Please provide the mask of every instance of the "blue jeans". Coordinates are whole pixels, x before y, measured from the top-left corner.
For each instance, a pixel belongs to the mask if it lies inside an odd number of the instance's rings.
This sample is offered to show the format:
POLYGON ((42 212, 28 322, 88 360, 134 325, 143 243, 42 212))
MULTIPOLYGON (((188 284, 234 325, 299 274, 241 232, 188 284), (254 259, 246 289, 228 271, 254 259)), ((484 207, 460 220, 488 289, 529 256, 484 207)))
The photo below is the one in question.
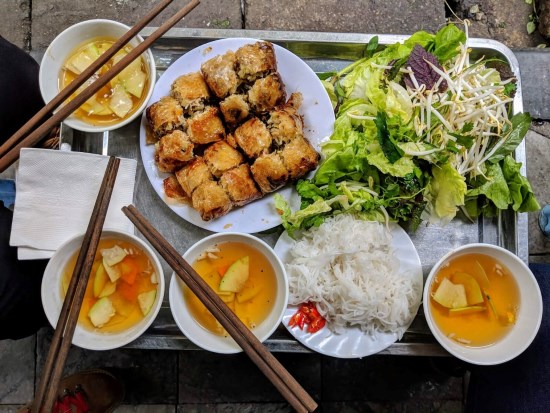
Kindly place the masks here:
POLYGON ((540 329, 535 339, 529 348, 517 358, 501 365, 493 366, 471 366, 471 380, 469 386, 466 407, 466 413, 488 413, 492 412, 505 413, 550 413, 550 407, 550 264, 531 264, 530 267, 538 281, 542 293, 544 310, 540 329))

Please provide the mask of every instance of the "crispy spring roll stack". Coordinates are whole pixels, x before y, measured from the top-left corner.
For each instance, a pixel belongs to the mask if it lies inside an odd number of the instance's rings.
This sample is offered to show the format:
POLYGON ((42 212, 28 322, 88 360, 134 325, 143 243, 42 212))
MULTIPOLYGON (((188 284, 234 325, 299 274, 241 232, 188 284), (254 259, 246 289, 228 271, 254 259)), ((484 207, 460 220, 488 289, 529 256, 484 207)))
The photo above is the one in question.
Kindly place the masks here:
POLYGON ((155 157, 159 171, 176 174, 163 180, 165 196, 178 201, 190 203, 205 221, 217 218, 229 212, 233 207, 242 206, 278 189, 290 181, 301 178, 318 165, 319 155, 305 138, 303 120, 298 111, 302 101, 301 93, 293 93, 287 102, 285 87, 279 74, 273 44, 266 42, 257 42, 209 59, 201 65, 200 71, 181 75, 172 83, 170 94, 147 108, 148 127, 151 137, 147 142, 157 144, 155 157))

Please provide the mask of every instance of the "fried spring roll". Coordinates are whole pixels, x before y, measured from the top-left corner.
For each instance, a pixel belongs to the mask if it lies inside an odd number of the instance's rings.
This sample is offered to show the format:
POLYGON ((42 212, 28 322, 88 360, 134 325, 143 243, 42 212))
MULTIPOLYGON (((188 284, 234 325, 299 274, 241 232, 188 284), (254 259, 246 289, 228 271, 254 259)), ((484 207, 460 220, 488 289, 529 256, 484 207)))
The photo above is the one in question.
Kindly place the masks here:
POLYGON ((264 154, 257 158, 251 167, 251 171, 254 179, 264 194, 272 192, 286 184, 289 178, 289 174, 287 169, 284 165, 282 160, 278 153, 271 153, 269 154, 264 154))
POLYGON ((286 98, 285 87, 278 73, 273 73, 264 78, 256 80, 253 86, 248 92, 248 100, 251 107, 257 112, 261 113, 266 112, 284 103, 286 98))
POLYGON ((201 73, 199 72, 185 74, 177 78, 171 85, 171 96, 177 100, 184 110, 187 113, 191 114, 199 110, 204 109, 205 102, 210 98, 210 92, 206 83, 201 73))
POLYGON ((257 43, 244 45, 236 51, 236 65, 237 75, 242 79, 246 81, 253 81, 258 78, 266 75, 277 70, 275 53, 272 44, 268 42, 255 42, 257 43))
POLYGON ((226 171, 237 166, 243 162, 243 155, 237 150, 224 141, 219 141, 209 146, 204 152, 204 158, 214 176, 219 177, 226 171))
POLYGON ((291 179, 294 180, 304 176, 309 172, 317 167, 319 160, 319 155, 307 140, 303 137, 299 137, 284 146, 281 152, 281 156, 284 164, 290 174, 291 179))
POLYGON ((175 99, 169 96, 165 96, 147 108, 146 112, 146 116, 152 131, 154 138, 159 139, 164 135, 177 129, 183 129, 185 121, 183 114, 183 109, 175 99))
POLYGON ((202 183, 213 180, 213 176, 208 166, 202 157, 197 156, 182 168, 175 173, 177 180, 189 198, 195 189, 202 183))
POLYGON ((192 205, 199 213, 204 221, 208 221, 217 218, 226 214, 232 209, 232 203, 228 195, 221 186, 220 184, 214 181, 207 181, 198 186, 194 191, 192 195, 192 205))
POLYGON ((211 91, 219 98, 224 98, 229 95, 234 94, 239 84, 239 80, 235 71, 236 60, 234 52, 229 51, 222 55, 217 56, 210 59, 201 65, 201 71, 203 76, 211 91))
POLYGON ((268 150, 272 142, 272 138, 265 124, 259 118, 252 118, 247 121, 237 128, 233 134, 236 142, 249 158, 255 158, 264 152, 268 150))
POLYGON ((219 110, 215 107, 209 106, 202 112, 195 113, 188 121, 188 133, 191 141, 197 144, 206 144, 222 140, 225 136, 225 129, 219 115, 219 110))
POLYGON ((227 171, 221 176, 220 183, 223 188, 228 194, 233 203, 238 206, 243 206, 261 197, 262 195, 251 176, 249 164, 242 164, 239 166, 227 171))

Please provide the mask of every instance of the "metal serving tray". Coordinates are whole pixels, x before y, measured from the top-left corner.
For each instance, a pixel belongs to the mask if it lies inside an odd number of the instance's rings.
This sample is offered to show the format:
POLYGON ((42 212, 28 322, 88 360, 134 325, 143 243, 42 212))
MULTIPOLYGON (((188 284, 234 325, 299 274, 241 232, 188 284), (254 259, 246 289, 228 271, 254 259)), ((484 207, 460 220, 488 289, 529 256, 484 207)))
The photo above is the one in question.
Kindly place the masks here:
MULTIPOLYGON (((302 58, 316 72, 339 70, 361 56, 365 46, 374 34, 363 34, 200 29, 172 29, 152 47, 159 77, 171 63, 190 50, 204 43, 221 38, 240 37, 264 39, 283 46, 302 58)), ((145 173, 139 152, 139 122, 135 121, 123 128, 102 134, 89 134, 63 128, 62 136, 63 142, 71 145, 71 150, 99 153, 138 159, 138 167, 134 198, 135 205, 170 242, 183 254, 189 246, 211 233, 187 222, 171 211, 153 190, 145 173)), ((493 219, 481 218, 474 224, 457 219, 445 227, 421 226, 416 233, 410 234, 420 256, 425 278, 437 260, 449 250, 468 243, 481 242, 499 245, 508 249, 527 262, 528 256, 527 215, 507 211, 493 219)), ((182 335, 173 319, 169 308, 167 287, 163 306, 153 326, 141 337, 127 347, 147 349, 196 350, 196 346, 182 335)), ((401 340, 382 352, 382 354, 439 356, 448 354, 437 342, 429 330, 421 308, 411 327, 401 340)), ((476 56, 496 57, 507 63, 518 80, 518 87, 513 103, 513 113, 522 112, 522 97, 518 63, 512 52, 498 41, 472 38, 469 43, 476 56)), ((269 350, 284 352, 311 352, 293 338, 281 325, 267 342, 269 350)), ((280 226, 272 230, 256 234, 270 245, 274 245, 282 231, 280 226)), ((380 47, 405 40, 408 36, 394 35, 378 35, 380 47)), ((521 172, 525 174, 525 150, 523 142, 516 151, 516 159, 524 164, 521 172)), ((167 286, 173 271, 163 262, 167 286)), ((146 37, 153 32, 154 28, 146 28, 141 34, 146 37)))

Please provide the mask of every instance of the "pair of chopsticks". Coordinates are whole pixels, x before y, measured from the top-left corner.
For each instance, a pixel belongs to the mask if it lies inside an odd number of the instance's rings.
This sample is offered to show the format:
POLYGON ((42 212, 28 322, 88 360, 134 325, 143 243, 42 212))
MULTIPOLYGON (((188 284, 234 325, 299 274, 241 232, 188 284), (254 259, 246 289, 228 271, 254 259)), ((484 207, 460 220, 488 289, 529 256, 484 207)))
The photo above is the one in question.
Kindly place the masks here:
POLYGON ((123 212, 192 291, 203 303, 243 350, 267 377, 297 412, 312 412, 317 408, 317 404, 295 379, 279 362, 246 326, 240 320, 208 285, 192 267, 146 219, 141 214, 134 206, 122 207, 123 212))
POLYGON ((163 0, 141 20, 118 40, 71 83, 38 112, 0 147, 0 172, 2 172, 18 159, 21 148, 34 146, 55 126, 65 119, 120 72, 149 48, 152 44, 199 4, 200 0, 193 0, 166 21, 146 39, 133 49, 106 73, 100 77, 59 110, 47 120, 38 126, 41 121, 60 106, 64 102, 89 78, 106 63, 148 24, 155 17, 174 0, 163 0))
POLYGON ((52 341, 32 407, 32 412, 36 413, 45 412, 50 413, 58 394, 58 386, 72 340, 95 257, 116 178, 120 162, 118 158, 110 157, 91 216, 82 244, 61 310, 52 341))

